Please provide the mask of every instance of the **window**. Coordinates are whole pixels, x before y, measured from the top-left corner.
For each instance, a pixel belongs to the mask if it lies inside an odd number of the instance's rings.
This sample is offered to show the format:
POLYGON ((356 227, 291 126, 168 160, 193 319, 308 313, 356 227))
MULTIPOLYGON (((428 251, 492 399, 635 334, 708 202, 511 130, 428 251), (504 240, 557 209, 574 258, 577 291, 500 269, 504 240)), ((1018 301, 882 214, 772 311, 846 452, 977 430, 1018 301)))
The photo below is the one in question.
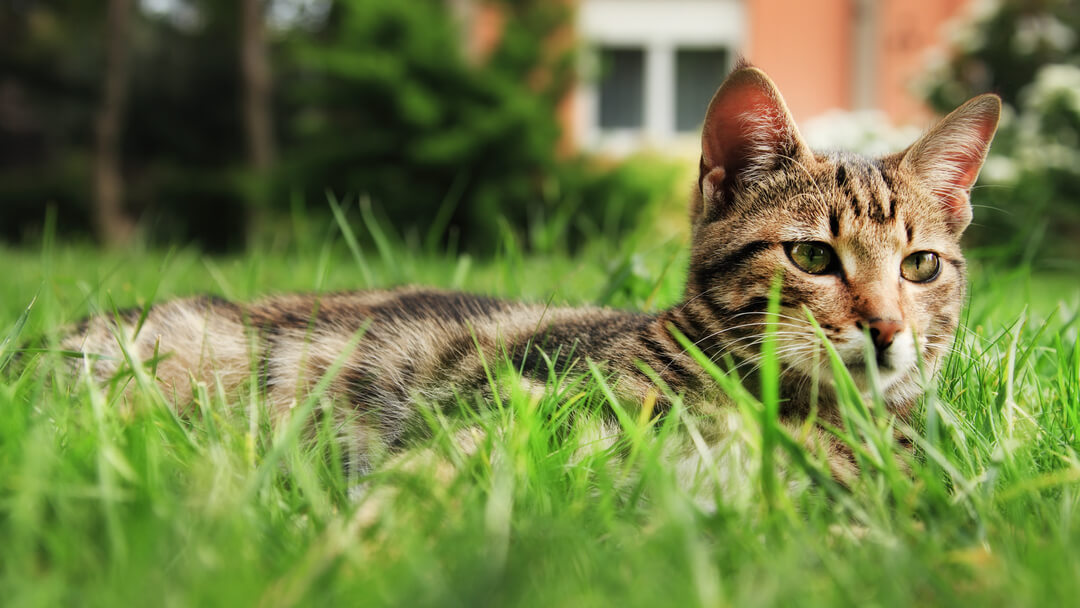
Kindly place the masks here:
POLYGON ((640 48, 601 48, 599 52, 601 75, 598 89, 599 97, 599 108, 598 121, 600 129, 637 129, 643 127, 644 69, 644 50, 640 48))
POLYGON ((728 52, 720 47, 711 49, 677 49, 676 54, 675 129, 679 132, 696 131, 703 119, 709 102, 713 94, 726 75, 728 67, 728 52))

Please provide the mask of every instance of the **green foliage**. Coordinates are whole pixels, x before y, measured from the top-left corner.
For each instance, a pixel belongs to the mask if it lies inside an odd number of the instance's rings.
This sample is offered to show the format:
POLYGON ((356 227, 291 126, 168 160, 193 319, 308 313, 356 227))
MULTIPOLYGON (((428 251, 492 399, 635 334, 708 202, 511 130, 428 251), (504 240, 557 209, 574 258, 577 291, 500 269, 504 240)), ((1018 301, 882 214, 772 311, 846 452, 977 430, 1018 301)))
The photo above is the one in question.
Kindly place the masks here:
MULTIPOLYGON (((718 369, 716 380, 739 404, 728 413, 741 449, 704 463, 705 476, 732 459, 746 468, 719 492, 694 492, 670 465, 670 451, 702 421, 679 409, 655 421, 614 400, 602 374, 528 393, 492 362, 493 380, 508 388, 503 399, 479 402, 467 395, 444 410, 429 410, 426 428, 405 455, 361 480, 347 476, 328 416, 308 434, 300 432, 312 410, 330 405, 317 397, 302 404, 285 432, 271 430, 257 376, 236 396, 202 385, 193 408, 176 417, 157 388, 133 370, 100 389, 71 376, 64 357, 32 350, 4 368, 9 341, 0 343, 0 588, 6 605, 92 604, 249 605, 704 605, 1065 605, 1080 593, 1080 515, 1075 507, 1080 480, 1080 351, 1076 279, 975 264, 966 327, 924 404, 910 475, 897 469, 889 457, 892 420, 853 392, 845 402, 846 425, 837 431, 855 446, 865 473, 846 491, 822 479, 818 455, 805 450, 775 419, 774 401, 759 402, 718 369), (591 414, 600 406, 618 411, 624 438, 609 449, 596 446, 591 414), (471 455, 454 440, 462 426, 484 430, 471 455), (777 468, 763 469, 767 444, 777 468), (766 501, 764 483, 776 489, 766 501)), ((7 288, 0 299, 0 336, 23 344, 39 335, 46 348, 62 326, 93 308, 132 305, 207 290, 243 300, 273 290, 331 291, 355 286, 360 258, 373 284, 420 283, 558 303, 597 302, 651 309, 678 301, 687 257, 676 242, 657 248, 651 233, 588 241, 579 257, 527 255, 507 236, 495 262, 422 254, 384 232, 379 255, 349 248, 339 231, 356 213, 343 206, 343 221, 287 231, 295 240, 277 239, 239 258, 211 258, 190 249, 105 254, 78 246, 45 244, 39 252, 0 249, 7 288)), ((366 212, 353 240, 369 239, 382 228, 366 212)))
MULTIPOLYGON (((494 7, 502 15, 500 32, 489 51, 467 58, 468 37, 443 0, 333 0, 326 15, 269 28, 277 162, 268 177, 248 169, 238 56, 239 4, 190 0, 157 14, 136 1, 131 22, 130 77, 121 148, 125 204, 154 242, 197 242, 212 249, 240 249, 251 226, 273 225, 299 201, 308 203, 306 213, 324 214, 327 190, 343 198, 368 197, 377 211, 405 232, 422 234, 430 251, 436 244, 483 252, 494 252, 507 231, 520 235, 529 247, 571 246, 580 242, 592 224, 616 231, 636 224, 638 214, 672 189, 669 169, 646 171, 657 178, 649 183, 635 171, 603 167, 584 158, 560 158, 558 111, 574 75, 574 48, 565 42, 572 6, 539 0, 486 0, 475 4, 478 10, 494 7), (536 218, 566 217, 564 234, 536 234, 536 218)), ((89 224, 93 160, 93 118, 101 99, 104 19, 100 7, 59 0, 6 4, 0 7, 0 57, 10 109, 0 116, 0 234, 10 240, 24 240, 29 226, 40 225, 47 205, 56 208, 62 234, 76 233, 89 224)))
POLYGON ((548 39, 566 23, 567 7, 540 1, 494 3, 506 11, 506 29, 488 56, 467 60, 457 26, 447 14, 448 3, 436 1, 355 0, 338 2, 326 28, 315 35, 297 32, 286 49, 291 61, 284 77, 289 82, 287 150, 277 182, 282 193, 296 188, 319 209, 323 191, 370 196, 396 226, 427 231, 434 216, 458 231, 458 237, 472 249, 494 251, 502 222, 522 230, 531 216, 563 203, 545 198, 544 184, 559 180, 562 167, 554 155, 560 133, 555 107, 567 90, 571 68, 568 50, 553 58, 548 39))
POLYGON ((0 7, 0 73, 4 74, 4 111, 0 121, 0 238, 15 241, 26 226, 42 225, 46 203, 64 209, 65 227, 88 224, 87 202, 89 193, 91 125, 98 83, 94 76, 101 70, 103 47, 98 36, 104 21, 101 8, 76 1, 55 0, 46 4, 3 3, 0 7), (72 48, 79 48, 82 52, 67 52, 72 48))
POLYGON ((928 101, 940 112, 948 112, 976 94, 994 92, 1000 95, 1006 104, 1017 106, 1023 91, 1032 81, 1039 69, 1048 64, 1080 64, 1080 4, 1075 0, 1044 0, 1037 2, 1021 0, 999 0, 990 4, 969 23, 962 24, 953 35, 953 55, 943 64, 939 66, 926 84, 928 101))
POLYGON ((941 112, 949 111, 974 94, 996 92, 1008 106, 974 199, 977 205, 976 222, 969 233, 973 242, 1016 259, 1037 260, 1043 265, 1075 267, 1080 251, 1080 97, 1080 2, 1073 0, 1055 0, 1034 3, 1017 0, 1003 0, 955 32, 955 54, 930 74, 925 83, 928 102, 941 112))
MULTIPOLYGON (((200 16, 194 24, 132 10, 130 39, 129 74, 121 147, 126 209, 139 217, 151 236, 165 240, 199 240, 218 249, 242 244, 246 201, 241 179, 244 165, 236 42, 238 26, 237 4, 192 0, 183 4, 200 16)), ((46 207, 55 207, 63 233, 80 233, 90 222, 95 114, 101 101, 104 66, 105 11, 97 4, 55 0, 46 2, 6 3, 0 10, 6 36, 0 34, 0 67, 8 76, 10 119, 0 122, 0 221, 5 239, 19 241, 27 227, 42 224, 46 207)))

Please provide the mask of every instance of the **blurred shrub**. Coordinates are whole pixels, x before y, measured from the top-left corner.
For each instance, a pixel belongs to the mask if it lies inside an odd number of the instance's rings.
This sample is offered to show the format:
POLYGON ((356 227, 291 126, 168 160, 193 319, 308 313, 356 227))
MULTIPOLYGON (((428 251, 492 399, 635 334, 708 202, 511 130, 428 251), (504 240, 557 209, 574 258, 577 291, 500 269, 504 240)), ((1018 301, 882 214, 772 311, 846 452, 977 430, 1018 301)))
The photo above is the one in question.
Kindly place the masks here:
POLYGON ((614 237, 634 226, 641 211, 671 192, 673 174, 669 167, 632 162, 625 166, 590 162, 586 157, 560 158, 557 152, 561 135, 558 114, 574 78, 573 48, 563 42, 572 17, 568 3, 539 0, 490 0, 476 4, 496 8, 502 15, 497 43, 480 57, 467 57, 459 28, 442 0, 343 0, 336 3, 326 26, 315 32, 297 31, 285 48, 287 83, 285 139, 277 181, 279 194, 299 190, 310 208, 325 209, 324 192, 368 195, 396 227, 454 240, 470 250, 491 251, 500 241, 502 231, 509 229, 533 249, 572 248, 586 238, 614 237))
POLYGON ((1080 259, 1080 44, 1080 0, 1003 0, 985 5, 986 9, 954 32, 954 55, 933 69, 924 84, 928 100, 939 112, 949 111, 973 95, 985 92, 998 92, 1007 106, 988 160, 973 195, 975 222, 967 234, 972 242, 1011 259, 1037 260, 1044 265, 1075 267, 1080 259))
POLYGON ((850 151, 869 156, 879 156, 897 152, 905 148, 917 139, 924 130, 914 126, 898 127, 890 123, 888 116, 883 111, 871 110, 845 111, 833 110, 807 121, 802 127, 801 132, 813 149, 850 151))
MULTIPOLYGON (((639 226, 642 219, 664 212, 684 214, 687 207, 686 188, 680 187, 687 172, 685 163, 649 155, 629 157, 615 164, 579 157, 560 164, 553 179, 546 184, 544 197, 529 207, 528 242, 533 249, 573 251, 588 239, 601 239, 614 243, 639 226)), ((648 225, 639 227, 655 238, 659 235, 648 225)))
POLYGON ((556 170, 555 150, 559 135, 555 108, 568 87, 570 63, 563 57, 551 57, 546 42, 567 17, 564 5, 540 1, 498 3, 507 16, 499 44, 476 65, 466 60, 458 28, 447 12, 447 3, 434 0, 342 0, 336 3, 326 26, 317 32, 298 32, 284 49, 287 117, 281 166, 278 174, 279 192, 298 188, 310 204, 325 206, 324 191, 370 195, 397 226, 427 228, 442 210, 467 244, 483 249, 494 243, 500 217, 516 227, 523 226, 530 207, 541 203, 542 181, 556 170))
POLYGON ((1033 83, 1021 91, 1017 109, 1007 114, 981 179, 976 201, 987 207, 974 233, 978 243, 1010 256, 1039 261, 1045 264, 1075 267, 1080 257, 1080 68, 1072 65, 1050 64, 1039 69, 1033 83))

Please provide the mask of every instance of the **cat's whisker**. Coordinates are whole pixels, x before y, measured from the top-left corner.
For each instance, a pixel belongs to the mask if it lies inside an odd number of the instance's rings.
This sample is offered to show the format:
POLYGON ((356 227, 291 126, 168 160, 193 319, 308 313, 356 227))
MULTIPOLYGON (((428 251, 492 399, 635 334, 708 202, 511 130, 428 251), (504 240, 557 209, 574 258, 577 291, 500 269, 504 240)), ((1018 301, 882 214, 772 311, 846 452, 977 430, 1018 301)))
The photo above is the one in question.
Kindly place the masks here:
MULTIPOLYGON (((763 355, 759 354, 757 356, 741 363, 732 369, 731 371, 736 371, 751 362, 758 363, 755 367, 748 372, 753 373, 759 369, 764 357, 763 355)), ((805 345, 793 345, 785 348, 778 349, 774 352, 775 356, 779 358, 792 352, 797 352, 805 347, 805 345)))
POLYGON ((686 307, 697 299, 712 293, 713 292, 717 292, 724 291, 724 285, 716 285, 702 290, 695 295, 684 302, 678 309, 679 312, 684 312, 686 307))
MULTIPOLYGON (((789 320, 806 327, 812 327, 807 320, 808 319, 796 317, 777 312, 774 316, 781 319, 789 320)), ((733 319, 741 316, 752 315, 771 316, 766 312, 751 311, 749 312, 738 313, 730 317, 733 319)), ((768 323, 768 321, 763 321, 763 323, 768 323)))
POLYGON ((955 356, 970 362, 981 362, 981 359, 975 357, 970 354, 954 348, 948 347, 942 347, 939 356, 955 356))
MULTIPOLYGON (((697 346, 706 341, 718 337, 728 332, 766 324, 761 323, 748 323, 722 329, 709 334, 693 342, 693 346, 697 346)), ((754 334, 748 337, 755 337, 759 334, 754 334)), ((680 352, 686 352, 685 349, 680 352)))
MULTIPOLYGON (((771 334, 782 342, 801 343, 809 343, 818 344, 818 339, 817 335, 801 327, 796 330, 787 330, 775 332, 771 334)), ((768 340, 770 334, 752 334, 754 335, 743 336, 722 344, 715 345, 711 348, 721 348, 729 351, 738 348, 742 349, 754 347, 768 340)), ((710 350, 706 348, 704 352, 710 350)))
MULTIPOLYGON (((816 203, 821 204, 826 198, 816 178, 801 161, 789 155, 779 155, 779 157, 790 161, 793 163, 807 175, 815 189, 820 199, 813 201, 816 203)), ((803 195, 807 195, 804 192, 803 195)))
MULTIPOLYGON (((709 356, 710 360, 715 361, 729 354, 739 354, 739 356, 753 357, 760 356, 760 352, 755 352, 752 348, 763 342, 766 338, 760 338, 750 343, 743 344, 737 343, 730 343, 726 345, 724 349, 714 354, 704 353, 709 356)), ((794 346, 805 346, 800 344, 794 346)))
MULTIPOLYGON (((759 335, 755 336, 749 336, 731 341, 727 345, 736 347, 745 348, 756 346, 770 340, 769 336, 765 335, 759 335)), ((816 339, 816 335, 803 332, 777 332, 771 335, 780 338, 791 337, 804 339, 808 341, 816 339)))
MULTIPOLYGON (((726 328, 719 330, 699 339, 692 343, 694 347, 701 346, 701 343, 714 338, 731 331, 753 327, 770 325, 765 322, 752 322, 726 328)), ((737 345, 743 340, 760 338, 760 334, 754 334, 749 336, 745 336, 723 344, 713 345, 708 345, 700 350, 708 356, 708 352, 714 348, 725 348, 725 354, 730 351, 730 347, 737 345)), ((802 328, 790 323, 781 323, 776 326, 796 327, 799 331, 778 331, 774 333, 777 335, 787 335, 799 337, 806 337, 808 335, 802 328)), ((657 372, 661 373, 665 372, 671 368, 672 363, 668 363, 657 372)), ((679 351, 679 355, 685 354, 688 350, 684 348, 679 351)))

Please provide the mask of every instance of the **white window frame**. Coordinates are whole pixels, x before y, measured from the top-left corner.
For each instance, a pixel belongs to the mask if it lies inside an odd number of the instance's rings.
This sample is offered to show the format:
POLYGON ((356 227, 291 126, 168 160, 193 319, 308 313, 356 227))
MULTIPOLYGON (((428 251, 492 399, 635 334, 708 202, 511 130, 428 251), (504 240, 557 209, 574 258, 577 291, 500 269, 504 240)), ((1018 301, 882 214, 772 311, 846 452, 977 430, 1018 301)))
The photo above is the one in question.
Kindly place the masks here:
POLYGON ((577 132, 581 134, 583 145, 589 149, 621 154, 644 147, 665 145, 685 136, 675 130, 676 52, 678 48, 723 48, 728 50, 729 62, 745 45, 746 18, 743 3, 738 0, 582 0, 578 14, 578 29, 589 47, 640 47, 644 52, 643 129, 602 130, 599 126, 599 92, 595 82, 596 70, 582 69, 585 77, 576 95, 577 132))

